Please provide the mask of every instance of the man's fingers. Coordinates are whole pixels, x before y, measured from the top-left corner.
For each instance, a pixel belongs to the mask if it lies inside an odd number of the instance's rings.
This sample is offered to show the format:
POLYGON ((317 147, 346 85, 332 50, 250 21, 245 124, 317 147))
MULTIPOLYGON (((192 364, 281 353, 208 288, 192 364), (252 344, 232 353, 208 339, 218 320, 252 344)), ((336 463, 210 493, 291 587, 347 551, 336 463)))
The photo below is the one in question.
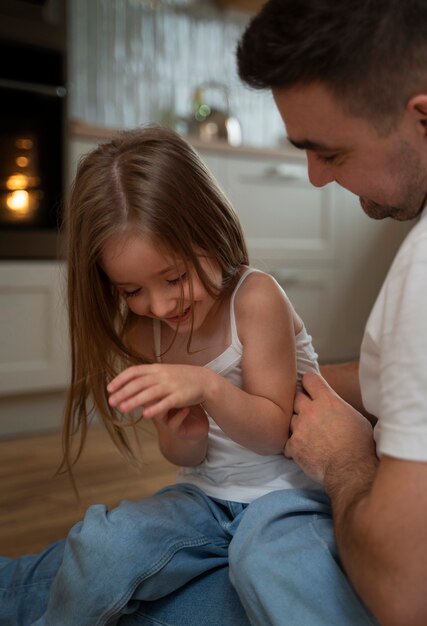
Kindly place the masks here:
POLYGON ((296 413, 294 413, 292 417, 290 422, 289 429, 290 433, 292 434, 294 430, 295 423, 298 417, 298 414, 296 413))
POLYGON ((308 372, 303 376, 302 383, 303 387, 306 392, 312 399, 316 399, 320 395, 326 390, 330 391, 331 388, 326 381, 321 375, 314 372, 308 372))
POLYGON ((306 394, 300 391, 297 391, 295 396, 294 403, 294 413, 298 414, 301 411, 304 404, 306 402, 309 400, 306 394))
POLYGON ((293 458, 291 449, 292 445, 291 438, 289 438, 287 442, 283 451, 284 456, 289 459, 291 459, 293 458))

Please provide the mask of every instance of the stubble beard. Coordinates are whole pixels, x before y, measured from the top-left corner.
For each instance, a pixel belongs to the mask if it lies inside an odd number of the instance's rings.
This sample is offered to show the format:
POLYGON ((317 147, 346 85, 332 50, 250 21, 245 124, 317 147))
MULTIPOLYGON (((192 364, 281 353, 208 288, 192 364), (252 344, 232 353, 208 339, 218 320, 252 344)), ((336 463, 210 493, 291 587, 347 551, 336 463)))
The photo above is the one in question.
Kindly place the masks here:
POLYGON ((416 151, 406 142, 401 139, 394 153, 390 158, 388 166, 392 179, 396 180, 396 202, 392 204, 384 204, 375 202, 364 197, 359 197, 360 204, 364 212, 370 217, 376 220, 381 220, 387 217, 400 221, 412 220, 420 214, 427 202, 427 169, 416 151))
POLYGON ((397 221, 408 221, 417 217, 422 211, 427 202, 427 194, 423 194, 422 201, 414 205, 396 206, 378 204, 372 201, 367 200, 363 197, 359 197, 359 201, 362 208, 366 215, 375 220, 381 220, 389 217, 397 221))

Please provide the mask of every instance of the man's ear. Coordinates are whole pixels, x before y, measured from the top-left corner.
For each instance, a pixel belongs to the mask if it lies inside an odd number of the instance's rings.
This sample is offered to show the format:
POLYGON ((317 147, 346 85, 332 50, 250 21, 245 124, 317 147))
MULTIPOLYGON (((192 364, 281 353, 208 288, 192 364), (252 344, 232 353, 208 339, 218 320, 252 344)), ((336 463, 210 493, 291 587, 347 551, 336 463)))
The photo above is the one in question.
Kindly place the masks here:
POLYGON ((407 104, 406 109, 409 114, 415 123, 417 124, 418 130, 421 133, 427 138, 427 93, 425 94, 418 94, 410 99, 407 104))

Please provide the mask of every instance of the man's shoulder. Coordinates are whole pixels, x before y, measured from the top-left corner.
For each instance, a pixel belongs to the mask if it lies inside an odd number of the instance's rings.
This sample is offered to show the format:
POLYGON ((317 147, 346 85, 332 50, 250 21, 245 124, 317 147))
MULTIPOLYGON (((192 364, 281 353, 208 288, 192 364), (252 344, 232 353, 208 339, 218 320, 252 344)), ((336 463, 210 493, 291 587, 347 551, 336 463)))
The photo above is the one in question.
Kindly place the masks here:
POLYGON ((415 252, 420 252, 427 251, 427 207, 423 212, 418 220, 414 224, 404 240, 401 248, 404 250, 408 249, 409 250, 415 248, 415 252))
POLYGON ((418 262, 427 262, 427 215, 424 210, 422 217, 413 226, 402 243, 395 257, 391 267, 391 273, 393 274, 403 270, 409 271, 410 267, 418 262))

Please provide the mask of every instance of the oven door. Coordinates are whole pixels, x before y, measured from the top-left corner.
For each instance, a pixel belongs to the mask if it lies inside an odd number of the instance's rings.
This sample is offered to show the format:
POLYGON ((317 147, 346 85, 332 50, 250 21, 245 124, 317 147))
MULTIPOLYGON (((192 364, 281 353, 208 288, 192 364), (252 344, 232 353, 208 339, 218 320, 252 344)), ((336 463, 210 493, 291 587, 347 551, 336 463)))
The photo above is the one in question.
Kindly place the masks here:
POLYGON ((62 52, 14 42, 0 41, 0 100, 1 104, 0 127, 0 258, 54 258, 57 253, 58 228, 61 222, 64 181, 64 133, 66 114, 66 93, 64 77, 64 58, 62 52))
POLYGON ((0 121, 0 228, 9 230, 42 229, 57 229, 60 223, 63 182, 63 145, 62 138, 64 88, 58 87, 17 83, 0 79, 0 95, 3 112, 0 121))

